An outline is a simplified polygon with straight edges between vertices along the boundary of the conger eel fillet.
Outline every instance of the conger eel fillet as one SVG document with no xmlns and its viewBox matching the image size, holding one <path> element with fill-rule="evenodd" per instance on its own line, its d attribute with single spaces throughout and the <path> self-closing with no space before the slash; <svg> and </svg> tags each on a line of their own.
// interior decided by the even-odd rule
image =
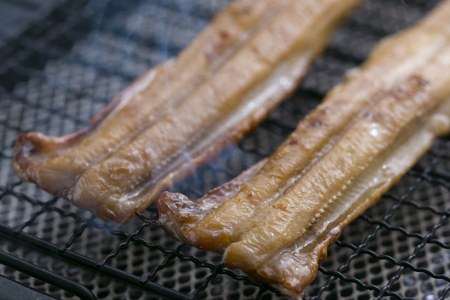
<svg viewBox="0 0 450 300">
<path fill-rule="evenodd" d="M 19 178 L 27 182 L 35 182 L 44 190 L 51 194 L 65 198 L 78 207 L 89 210 L 101 218 L 118 222 L 126 222 L 138 212 L 142 211 L 163 191 L 171 186 L 173 182 L 188 176 L 198 166 L 213 158 L 226 146 L 234 143 L 266 117 L 280 102 L 292 93 L 306 73 L 309 67 L 322 52 L 336 26 L 362 0 L 237 0 L 215 18 L 184 51 L 171 61 L 155 67 L 138 79 L 124 91 L 115 97 L 106 108 L 93 118 L 89 126 L 75 133 L 60 137 L 51 137 L 35 132 L 20 135 L 15 146 L 14 169 Z"/>
<path fill-rule="evenodd" d="M 230 182 L 211 191 L 194 203 L 182 194 L 165 192 L 158 199 L 159 219 L 147 221 L 163 228 L 173 237 L 201 249 L 222 253 L 227 268 L 244 270 L 252 280 L 271 284 L 287 295 L 296 298 L 301 298 L 307 285 L 315 278 L 319 263 L 326 259 L 328 245 L 338 238 L 343 227 L 377 201 L 430 147 L 435 137 L 450 133 L 450 0 L 446 0 L 417 25 L 382 41 L 359 69 L 351 71 L 345 81 L 329 92 L 321 104 L 302 121 L 296 129 L 271 157 L 260 162 Z"/>
</svg>

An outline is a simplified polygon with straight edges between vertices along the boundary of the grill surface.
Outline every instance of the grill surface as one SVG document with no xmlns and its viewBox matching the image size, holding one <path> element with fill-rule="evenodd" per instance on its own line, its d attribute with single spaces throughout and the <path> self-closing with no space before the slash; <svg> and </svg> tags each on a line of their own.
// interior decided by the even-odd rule
<svg viewBox="0 0 450 300">
<path fill-rule="evenodd" d="M 0 210 L 0 260 L 4 252 L 83 285 L 100 299 L 158 299 L 153 282 L 161 286 L 160 294 L 174 298 L 223 299 L 285 299 L 268 286 L 251 284 L 243 274 L 231 272 L 221 265 L 221 256 L 174 242 L 159 229 L 146 225 L 136 218 L 124 225 L 104 222 L 58 198 L 51 197 L 34 185 L 19 182 L 12 169 L 12 161 L 14 141 L 20 132 L 35 131 L 58 136 L 72 132 L 86 125 L 90 117 L 101 109 L 110 98 L 150 67 L 175 55 L 203 28 L 214 13 L 227 4 L 227 0 L 163 1 L 146 1 L 93 0 L 89 1 L 70 1 L 39 21 L 21 35 L 0 48 Z M 358 299 L 387 298 L 444 299 L 450 288 L 450 228 L 447 220 L 450 216 L 450 141 L 447 137 L 436 141 L 433 147 L 408 174 L 381 199 L 379 203 L 345 228 L 338 242 L 329 247 L 328 258 L 321 266 L 317 278 L 306 291 L 309 299 Z M 319 103 L 325 92 L 341 80 L 346 71 L 361 63 L 375 44 L 383 37 L 415 22 L 439 2 L 434 0 L 369 0 L 337 32 L 328 50 L 314 67 L 297 93 L 280 107 L 236 148 L 227 150 L 215 161 L 200 170 L 190 179 L 176 186 L 175 190 L 196 197 L 230 179 L 260 159 L 271 154 L 295 127 L 298 121 Z M 53 285 L 0 264 L 0 274 L 58 298 L 70 299 L 77 298 L 67 289 L 60 289 L 60 280 L 56 280 Z M 153 214 L 157 211 L 153 205 L 145 214 Z"/>
</svg>

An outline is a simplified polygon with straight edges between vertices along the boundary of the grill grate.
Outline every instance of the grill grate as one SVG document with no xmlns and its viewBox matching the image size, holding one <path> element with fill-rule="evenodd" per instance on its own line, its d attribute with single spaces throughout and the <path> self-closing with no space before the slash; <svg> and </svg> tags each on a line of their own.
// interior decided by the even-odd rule
<svg viewBox="0 0 450 300">
<path fill-rule="evenodd" d="M 228 0 L 156 1 L 85 0 L 68 2 L 37 22 L 29 29 L 0 48 L 0 177 L 0 263 L 0 274 L 57 298 L 73 299 L 75 293 L 84 299 L 92 292 L 99 299 L 157 299 L 163 297 L 179 299 L 286 299 L 267 285 L 253 285 L 242 273 L 229 271 L 221 265 L 221 256 L 201 251 L 173 241 L 161 230 L 144 224 L 137 217 L 124 226 L 102 221 L 58 198 L 49 196 L 34 185 L 22 183 L 15 177 L 12 167 L 14 141 L 20 132 L 37 131 L 52 135 L 61 135 L 72 132 L 86 125 L 90 117 L 101 109 L 110 98 L 150 67 L 174 55 L 183 48 Z M 448 137 L 437 140 L 432 148 L 407 175 L 374 206 L 345 228 L 338 242 L 329 247 L 328 258 L 321 266 L 317 278 L 307 290 L 307 298 L 314 299 L 444 299 L 450 290 L 450 211 L 450 141 Z M 215 161 L 201 169 L 190 179 L 176 186 L 175 190 L 196 197 L 233 177 L 263 157 L 270 155 L 295 127 L 298 121 L 319 103 L 326 91 L 339 82 L 345 72 L 361 63 L 375 44 L 383 37 L 415 22 L 440 1 L 434 0 L 369 0 L 337 32 L 329 48 L 310 73 L 297 93 L 280 107 L 235 149 L 228 149 Z M 42 281 L 44 273 L 31 276 L 24 273 L 31 269 L 25 263 L 31 263 L 56 274 L 56 281 L 49 284 Z M 77 283 L 73 290 L 62 285 L 65 278 Z M 152 205 L 145 214 L 156 214 L 156 208 Z M 76 293 L 83 285 L 86 289 L 85 294 Z"/>
</svg>

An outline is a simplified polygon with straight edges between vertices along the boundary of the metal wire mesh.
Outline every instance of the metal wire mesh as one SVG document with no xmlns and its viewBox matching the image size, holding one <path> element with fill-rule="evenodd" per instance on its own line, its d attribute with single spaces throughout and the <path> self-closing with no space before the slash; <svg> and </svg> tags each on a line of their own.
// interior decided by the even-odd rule
<svg viewBox="0 0 450 300">
<path fill-rule="evenodd" d="M 255 285 L 239 272 L 232 272 L 221 265 L 221 257 L 173 241 L 160 230 L 144 224 L 136 218 L 127 224 L 120 225 L 102 221 L 58 198 L 49 196 L 35 185 L 19 182 L 12 169 L 13 144 L 20 132 L 37 131 L 56 136 L 72 132 L 86 125 L 90 117 L 100 110 L 110 98 L 143 72 L 180 51 L 227 1 L 182 0 L 148 1 L 91 0 L 87 1 L 70 1 L 39 21 L 18 38 L 13 39 L 0 49 L 1 64 L 0 69 L 0 250 L 81 284 L 100 299 L 158 299 L 153 282 L 162 287 L 159 292 L 168 297 L 208 299 L 285 299 L 277 291 L 265 285 Z M 433 147 L 408 174 L 381 199 L 379 203 L 345 228 L 338 242 L 329 247 L 328 258 L 321 266 L 317 278 L 306 291 L 309 299 L 444 299 L 450 290 L 450 228 L 448 223 L 450 204 L 450 142 L 447 137 L 436 141 Z M 375 44 L 383 37 L 415 22 L 440 1 L 428 0 L 372 0 L 366 2 L 335 35 L 328 50 L 314 67 L 297 93 L 280 107 L 236 148 L 227 150 L 215 161 L 200 170 L 190 179 L 176 186 L 175 190 L 195 197 L 230 179 L 263 157 L 270 155 L 292 130 L 300 119 L 317 105 L 325 92 L 341 80 L 346 71 L 361 63 Z M 0 264 L 0 274 L 58 298 L 71 299 L 75 297 L 70 292 Z M 145 214 L 156 213 L 152 205 Z"/>
</svg>

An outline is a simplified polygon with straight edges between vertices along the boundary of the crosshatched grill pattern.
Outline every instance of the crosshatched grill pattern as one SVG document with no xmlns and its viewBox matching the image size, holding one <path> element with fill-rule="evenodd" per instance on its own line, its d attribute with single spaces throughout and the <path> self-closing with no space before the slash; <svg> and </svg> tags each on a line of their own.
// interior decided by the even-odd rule
<svg viewBox="0 0 450 300">
<path fill-rule="evenodd" d="M 38 22 L 22 35 L 1 48 L 0 83 L 0 223 L 58 246 L 62 251 L 66 249 L 95 260 L 99 266 L 106 265 L 131 274 L 144 282 L 149 281 L 198 299 L 286 299 L 268 286 L 252 284 L 242 273 L 229 271 L 221 265 L 221 257 L 173 241 L 160 230 L 144 224 L 136 218 L 127 224 L 121 225 L 102 221 L 60 199 L 50 196 L 32 184 L 20 183 L 12 169 L 13 143 L 20 132 L 37 131 L 50 135 L 63 135 L 79 129 L 116 94 L 147 69 L 175 55 L 206 25 L 211 16 L 227 4 L 228 0 L 102 1 L 87 1 L 71 1 Z M 450 290 L 450 140 L 443 138 L 436 141 L 433 147 L 408 174 L 381 199 L 379 203 L 345 228 L 338 242 L 329 247 L 328 258 L 321 266 L 317 277 L 306 292 L 309 299 L 370 299 L 377 298 L 408 299 L 444 299 Z M 195 197 L 232 178 L 258 160 L 271 154 L 293 129 L 300 119 L 317 105 L 327 90 L 339 82 L 347 71 L 361 63 L 380 39 L 415 22 L 439 2 L 434 0 L 368 0 L 336 33 L 327 51 L 314 67 L 297 93 L 280 107 L 236 148 L 227 150 L 216 160 L 196 172 L 195 176 L 176 186 L 175 190 Z M 112 279 L 75 264 L 69 263 L 60 256 L 39 251 L 4 235 L 0 235 L 0 250 L 6 252 L 86 286 L 100 299 L 160 299 L 157 295 L 123 282 L 122 278 Z M 59 298 L 74 299 L 73 295 L 56 287 L 0 264 L 0 274 Z M 145 214 L 156 214 L 156 208 L 152 205 Z"/>
</svg>

